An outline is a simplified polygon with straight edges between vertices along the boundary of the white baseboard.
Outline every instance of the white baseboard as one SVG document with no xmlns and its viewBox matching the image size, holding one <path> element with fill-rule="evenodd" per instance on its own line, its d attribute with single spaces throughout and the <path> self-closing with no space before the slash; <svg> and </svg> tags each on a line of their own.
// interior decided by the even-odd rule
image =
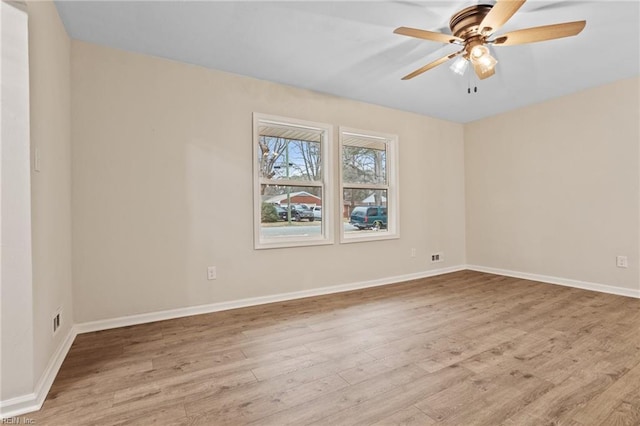
<svg viewBox="0 0 640 426">
<path fill-rule="evenodd" d="M 577 288 L 599 292 L 635 298 L 640 298 L 640 289 L 636 290 L 627 288 L 607 285 L 576 280 L 549 276 L 494 268 L 475 265 L 466 265 L 466 269 L 476 271 L 535 281 Z"/>
<path fill-rule="evenodd" d="M 4 419 L 18 416 L 39 410 L 42 406 L 58 372 L 72 345 L 77 333 L 74 325 L 72 326 L 64 340 L 50 360 L 47 366 L 43 372 L 37 384 L 33 393 L 0 401 L 0 418 Z"/>
<path fill-rule="evenodd" d="M 18 416 L 27 413 L 39 410 L 41 406 L 36 403 L 37 398 L 35 392 L 30 394 L 24 395 L 6 400 L 0 401 L 0 419 L 5 419 Z"/>
<path fill-rule="evenodd" d="M 379 279 L 313 289 L 237 300 L 155 312 L 76 324 L 77 334 L 164 320 L 246 307 L 330 294 L 385 285 L 465 270 L 465 265 L 457 266 Z"/>
</svg>

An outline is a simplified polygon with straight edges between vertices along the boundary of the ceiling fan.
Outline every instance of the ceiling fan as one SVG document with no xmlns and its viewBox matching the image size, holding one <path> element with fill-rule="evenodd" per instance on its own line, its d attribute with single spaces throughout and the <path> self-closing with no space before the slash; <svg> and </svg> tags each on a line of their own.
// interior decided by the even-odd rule
<svg viewBox="0 0 640 426">
<path fill-rule="evenodd" d="M 471 62 L 478 79 L 485 79 L 495 74 L 495 66 L 498 62 L 490 53 L 488 46 L 506 46 L 530 43 L 578 35 L 586 25 L 586 20 L 534 27 L 518 30 L 493 38 L 493 34 L 503 26 L 518 10 L 527 0 L 498 0 L 494 5 L 477 4 L 461 10 L 452 16 L 449 24 L 452 34 L 447 34 L 412 28 L 402 27 L 395 29 L 394 33 L 411 37 L 445 43 L 457 44 L 463 46 L 461 50 L 438 59 L 416 70 L 401 79 L 407 80 L 415 77 L 457 56 L 458 58 L 450 68 L 455 72 L 462 75 Z"/>
</svg>

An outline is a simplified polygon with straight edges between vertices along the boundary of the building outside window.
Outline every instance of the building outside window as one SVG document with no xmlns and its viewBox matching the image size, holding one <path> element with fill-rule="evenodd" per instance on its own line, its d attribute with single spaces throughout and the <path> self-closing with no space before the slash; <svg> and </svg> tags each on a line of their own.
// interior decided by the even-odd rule
<svg viewBox="0 0 640 426">
<path fill-rule="evenodd" d="M 332 126 L 325 124 L 259 114 L 254 114 L 254 244 L 256 249 L 327 244 L 333 243 L 332 221 L 331 214 L 332 209 L 331 166 L 330 162 L 331 152 Z"/>
<path fill-rule="evenodd" d="M 399 215 L 397 167 L 397 136 L 340 127 L 340 154 L 341 162 L 340 169 L 341 219 L 343 223 L 341 230 L 341 243 L 395 238 L 399 238 Z"/>
</svg>

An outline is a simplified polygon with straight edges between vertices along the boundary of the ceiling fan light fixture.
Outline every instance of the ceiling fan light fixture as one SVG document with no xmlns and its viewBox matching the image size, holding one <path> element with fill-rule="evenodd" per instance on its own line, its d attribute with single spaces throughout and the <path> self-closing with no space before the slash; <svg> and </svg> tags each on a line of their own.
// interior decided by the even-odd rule
<svg viewBox="0 0 640 426">
<path fill-rule="evenodd" d="M 416 38 L 444 43 L 451 43 L 463 46 L 463 50 L 440 58 L 416 70 L 401 79 L 406 80 L 413 78 L 461 54 L 463 59 L 459 59 L 451 66 L 451 70 L 462 76 L 470 63 L 478 77 L 482 80 L 495 75 L 495 67 L 498 61 L 492 56 L 488 45 L 497 46 L 507 46 L 525 44 L 574 36 L 580 33 L 585 28 L 586 20 L 547 25 L 517 30 L 504 34 L 490 40 L 519 9 L 528 0 L 496 0 L 489 4 L 477 4 L 460 10 L 451 17 L 449 24 L 450 34 L 405 27 L 397 28 L 394 33 Z"/>
<path fill-rule="evenodd" d="M 497 62 L 493 57 L 489 56 L 488 60 L 478 61 L 476 62 L 481 73 L 484 74 L 490 72 L 494 69 Z"/>
<path fill-rule="evenodd" d="M 471 60 L 479 60 L 487 55 L 490 55 L 489 50 L 485 45 L 479 44 L 474 46 L 470 49 L 470 56 Z"/>
<path fill-rule="evenodd" d="M 487 69 L 491 69 L 494 68 L 497 63 L 497 61 L 494 57 L 489 54 L 488 54 L 477 60 L 477 61 L 480 66 Z"/>
<path fill-rule="evenodd" d="M 472 62 L 484 73 L 493 70 L 496 65 L 498 61 L 492 56 L 487 46 L 483 45 L 476 45 L 471 48 L 469 55 Z"/>
<path fill-rule="evenodd" d="M 463 76 L 465 73 L 469 65 L 469 63 L 464 57 L 460 56 L 451 64 L 450 68 L 453 72 L 461 76 Z"/>
</svg>

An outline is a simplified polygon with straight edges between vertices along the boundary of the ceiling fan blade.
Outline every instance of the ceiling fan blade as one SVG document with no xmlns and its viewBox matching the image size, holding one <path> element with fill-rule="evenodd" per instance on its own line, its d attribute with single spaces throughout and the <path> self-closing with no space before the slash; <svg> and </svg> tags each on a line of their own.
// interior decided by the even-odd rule
<svg viewBox="0 0 640 426">
<path fill-rule="evenodd" d="M 498 0 L 496 4 L 492 8 L 482 21 L 479 27 L 481 34 L 487 36 L 493 33 L 503 26 L 518 10 L 525 2 L 527 0 Z"/>
<path fill-rule="evenodd" d="M 453 53 L 438 59 L 422 67 L 403 77 L 402 80 L 408 80 L 413 78 L 451 59 L 460 54 L 464 52 L 464 48 L 463 50 Z"/>
<path fill-rule="evenodd" d="M 580 33 L 586 25 L 586 20 L 549 25 L 519 30 L 505 34 L 495 39 L 493 44 L 506 46 L 509 45 L 516 45 L 536 42 L 574 36 Z"/>
<path fill-rule="evenodd" d="M 464 40 L 453 35 L 412 28 L 406 27 L 400 27 L 395 29 L 393 33 L 407 36 L 421 39 L 434 41 L 444 43 L 464 42 Z"/>
<path fill-rule="evenodd" d="M 488 68 L 484 68 L 479 64 L 473 61 L 469 61 L 472 63 L 474 70 L 476 74 L 480 80 L 483 80 L 494 75 L 495 73 L 495 67 Z"/>
</svg>

